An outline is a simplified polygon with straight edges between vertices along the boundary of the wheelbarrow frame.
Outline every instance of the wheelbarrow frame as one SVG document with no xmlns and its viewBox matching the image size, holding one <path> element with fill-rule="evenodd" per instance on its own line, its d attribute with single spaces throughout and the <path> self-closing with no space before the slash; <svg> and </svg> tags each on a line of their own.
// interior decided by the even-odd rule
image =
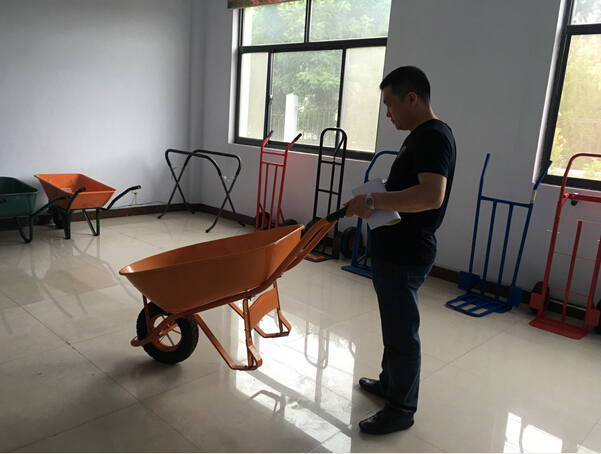
<svg viewBox="0 0 601 454">
<path fill-rule="evenodd" d="M 551 301 L 549 292 L 550 288 L 549 283 L 554 253 L 561 254 L 555 249 L 562 210 L 568 200 L 574 205 L 580 201 L 601 203 L 601 197 L 570 192 L 566 192 L 566 188 L 569 171 L 574 160 L 581 157 L 601 158 L 601 154 L 585 153 L 579 153 L 570 158 L 563 177 L 559 194 L 544 278 L 540 292 L 535 291 L 531 292 L 530 305 L 531 309 L 537 311 L 537 316 L 529 325 L 574 339 L 580 339 L 587 334 L 589 325 L 598 326 L 601 313 L 594 305 L 594 299 L 601 263 L 601 238 L 597 250 L 597 254 L 595 260 L 578 256 L 578 250 L 583 223 L 600 225 L 593 222 L 575 219 L 568 219 L 577 222 L 577 228 L 573 246 L 567 280 L 565 288 L 555 288 L 563 293 L 561 320 L 553 319 L 544 315 Z M 590 260 L 594 261 L 594 269 L 588 295 L 581 295 L 587 297 L 587 301 L 583 323 L 580 327 L 566 321 L 569 294 L 576 294 L 571 289 L 571 285 L 576 259 Z"/>
<path fill-rule="evenodd" d="M 277 337 L 286 336 L 290 333 L 291 325 L 281 313 L 277 284 L 276 280 L 285 272 L 296 266 L 321 240 L 334 225 L 346 212 L 346 207 L 327 216 L 314 225 L 302 238 L 300 233 L 305 226 L 301 225 L 282 227 L 284 236 L 297 235 L 300 240 L 262 283 L 248 290 L 232 294 L 198 306 L 187 308 L 176 313 L 166 314 L 164 319 L 158 325 L 153 326 L 150 315 L 148 298 L 143 294 L 143 311 L 146 321 L 146 336 L 141 339 L 137 336 L 131 341 L 131 346 L 143 346 L 150 343 L 155 343 L 177 326 L 177 320 L 192 317 L 197 323 L 231 369 L 236 370 L 256 370 L 262 363 L 262 358 L 252 341 L 252 330 L 256 331 L 263 337 Z M 237 364 L 232 358 L 202 318 L 199 313 L 228 304 L 244 321 L 245 345 L 247 352 L 247 364 Z M 279 331 L 272 333 L 265 333 L 258 325 L 264 316 L 274 310 L 276 311 Z M 128 276 L 127 266 L 120 271 L 121 275 Z M 242 310 L 234 303 L 238 301 L 242 301 Z M 251 299 L 256 297 L 255 301 L 251 305 Z"/>
<path fill-rule="evenodd" d="M 15 178 L 9 177 L 1 177 L 4 179 L 11 180 L 13 184 L 20 184 L 23 188 L 32 189 L 27 192 L 12 192 L 8 194 L 4 194 L 0 195 L 0 218 L 13 218 L 17 229 L 25 243 L 31 242 L 33 238 L 33 219 L 45 210 L 62 200 L 67 200 L 69 196 L 60 196 L 54 198 L 37 210 L 33 211 L 33 207 L 35 204 L 36 197 L 39 191 L 31 186 Z M 23 227 L 19 221 L 19 217 L 27 217 L 29 226 L 29 235 L 26 234 Z M 4 213 L 3 205 L 13 207 L 14 211 L 8 210 Z M 1 229 L 5 231 L 10 229 Z"/>
<path fill-rule="evenodd" d="M 50 206 L 49 210 L 52 215 L 56 226 L 63 229 L 66 239 L 71 239 L 71 225 L 72 213 L 78 211 L 82 211 L 90 229 L 94 236 L 100 236 L 100 212 L 110 210 L 114 204 L 129 192 L 139 190 L 141 186 L 137 185 L 129 188 L 122 192 L 116 197 L 112 201 L 107 207 L 97 206 L 88 206 L 84 203 L 81 207 L 73 206 L 79 201 L 78 196 L 87 191 L 85 186 L 80 187 L 68 197 L 67 206 L 55 205 Z M 50 197 L 54 194 L 64 194 L 64 190 L 56 186 L 46 178 L 51 176 L 63 177 L 70 174 L 56 174 L 52 175 L 36 174 L 35 176 L 40 182 L 48 197 Z M 117 191 L 82 174 L 71 174 L 86 178 L 92 182 L 98 184 L 107 189 L 104 193 L 113 193 Z M 96 215 L 96 228 L 94 228 L 86 210 L 94 210 Z M 105 194 L 102 205 L 108 201 L 112 194 Z M 88 192 L 88 194 L 93 194 L 93 192 Z"/>
</svg>

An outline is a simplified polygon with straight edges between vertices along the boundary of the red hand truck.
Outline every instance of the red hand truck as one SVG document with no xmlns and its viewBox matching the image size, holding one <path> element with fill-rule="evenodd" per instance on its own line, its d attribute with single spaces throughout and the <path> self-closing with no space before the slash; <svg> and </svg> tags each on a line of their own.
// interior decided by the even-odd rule
<svg viewBox="0 0 601 454">
<path fill-rule="evenodd" d="M 257 206 L 255 220 L 255 231 L 266 230 L 273 228 L 298 224 L 294 219 L 284 220 L 281 207 L 288 153 L 290 149 L 302 135 L 299 133 L 289 144 L 284 151 L 274 150 L 266 150 L 265 147 L 269 142 L 273 133 L 273 129 L 264 140 L 261 146 L 261 150 Z M 271 185 L 271 197 L 268 209 L 268 190 Z M 275 213 L 273 219 L 269 214 Z M 276 193 L 279 193 L 277 200 L 276 205 Z"/>
<path fill-rule="evenodd" d="M 572 339 L 580 339 L 587 334 L 589 325 L 598 327 L 601 312 L 594 305 L 594 299 L 601 261 L 601 240 L 597 248 L 597 254 L 595 259 L 578 255 L 579 246 L 583 225 L 599 226 L 599 223 L 569 218 L 561 216 L 562 209 L 569 199 L 574 206 L 579 201 L 601 203 L 601 196 L 593 196 L 576 193 L 565 192 L 568 175 L 572 164 L 575 159 L 581 157 L 601 158 L 599 154 L 581 153 L 573 156 L 569 161 L 563 177 L 555 218 L 544 279 L 541 285 L 537 284 L 531 295 L 530 304 L 531 309 L 537 311 L 537 316 L 529 325 L 565 336 Z M 559 225 L 561 220 L 576 222 L 576 232 L 571 257 L 567 280 L 565 288 L 549 287 L 549 281 L 554 254 L 569 255 L 555 250 Z M 590 261 L 594 261 L 594 269 L 588 295 L 582 295 L 571 290 L 572 280 L 577 259 Z M 581 326 L 570 323 L 566 320 L 569 295 L 579 295 L 587 298 L 584 320 Z M 560 291 L 563 295 L 561 318 L 557 319 L 543 315 L 549 306 L 551 300 L 549 292 L 550 288 Z"/>
</svg>

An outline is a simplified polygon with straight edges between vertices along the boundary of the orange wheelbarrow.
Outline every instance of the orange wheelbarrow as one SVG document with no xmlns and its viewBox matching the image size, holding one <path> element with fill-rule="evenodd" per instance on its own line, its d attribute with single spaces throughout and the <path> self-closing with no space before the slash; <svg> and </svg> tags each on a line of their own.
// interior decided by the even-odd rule
<svg viewBox="0 0 601 454">
<path fill-rule="evenodd" d="M 40 182 L 49 199 L 60 197 L 64 200 L 49 208 L 56 226 L 63 229 L 67 240 L 71 238 L 71 220 L 73 211 L 82 211 L 90 229 L 95 237 L 100 234 L 100 211 L 108 211 L 120 199 L 129 192 L 140 189 L 139 185 L 131 187 L 121 193 L 105 208 L 103 207 L 111 198 L 117 190 L 82 174 L 36 174 L 35 176 Z M 95 209 L 96 215 L 96 230 L 93 226 L 86 210 Z"/>
<path fill-rule="evenodd" d="M 230 367 L 236 370 L 254 370 L 262 364 L 261 356 L 253 344 L 251 333 L 253 329 L 264 337 L 281 337 L 289 334 L 291 326 L 281 313 L 276 280 L 286 271 L 297 265 L 311 251 L 346 212 L 346 207 L 327 216 L 315 224 L 306 234 L 301 236 L 302 225 L 289 226 L 191 245 L 152 256 L 129 265 L 119 271 L 142 293 L 144 307 L 138 317 L 136 326 L 137 336 L 130 342 L 134 346 L 142 346 L 151 357 L 160 362 L 173 364 L 183 361 L 191 355 L 197 345 L 200 327 Z M 244 319 L 248 365 L 237 365 L 198 313 L 227 304 Z M 275 309 L 280 331 L 266 334 L 258 325 L 263 317 Z M 236 303 L 242 300 L 242 310 Z"/>
</svg>

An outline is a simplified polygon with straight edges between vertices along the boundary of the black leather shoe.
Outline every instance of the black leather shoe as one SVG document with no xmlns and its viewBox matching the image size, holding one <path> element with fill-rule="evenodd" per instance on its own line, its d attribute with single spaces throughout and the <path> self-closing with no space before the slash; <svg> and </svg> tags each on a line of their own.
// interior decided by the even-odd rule
<svg viewBox="0 0 601 454">
<path fill-rule="evenodd" d="M 362 378 L 358 381 L 361 388 L 370 393 L 376 395 L 380 397 L 385 398 L 385 392 L 381 389 L 379 380 L 377 380 L 366 378 Z"/>
<path fill-rule="evenodd" d="M 384 410 L 382 410 L 371 417 L 359 422 L 359 426 L 362 431 L 368 434 L 380 435 L 381 434 L 386 434 L 398 431 L 406 430 L 414 424 L 414 419 L 397 419 Z"/>
</svg>

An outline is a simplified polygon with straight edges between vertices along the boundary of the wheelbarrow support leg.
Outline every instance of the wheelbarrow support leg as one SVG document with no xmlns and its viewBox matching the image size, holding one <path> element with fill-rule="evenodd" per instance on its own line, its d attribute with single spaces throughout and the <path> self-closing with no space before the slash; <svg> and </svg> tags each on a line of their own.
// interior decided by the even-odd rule
<svg viewBox="0 0 601 454">
<path fill-rule="evenodd" d="M 29 216 L 29 235 L 26 234 L 22 226 L 19 221 L 18 217 L 13 218 L 22 239 L 27 243 L 31 242 L 33 238 L 33 216 Z"/>
<path fill-rule="evenodd" d="M 277 286 L 277 282 L 274 282 L 273 288 L 262 294 L 255 301 L 249 308 L 249 318 L 250 330 L 254 329 L 264 338 L 282 337 L 290 334 L 291 326 L 281 313 Z M 262 318 L 275 309 L 278 319 L 278 323 L 279 331 L 274 333 L 265 333 L 258 325 Z M 239 308 L 236 304 L 230 302 L 230 306 L 243 318 L 245 318 L 244 311 Z"/>
<path fill-rule="evenodd" d="M 254 370 L 261 366 L 262 362 L 261 356 L 252 342 L 252 338 L 250 335 L 250 331 L 245 331 L 246 337 L 246 345 L 248 357 L 248 365 L 237 365 L 204 321 L 198 314 L 194 314 L 193 316 L 196 321 L 207 337 L 215 347 L 231 369 L 236 370 Z M 247 325 L 245 322 L 245 330 L 247 329 Z"/>
</svg>

